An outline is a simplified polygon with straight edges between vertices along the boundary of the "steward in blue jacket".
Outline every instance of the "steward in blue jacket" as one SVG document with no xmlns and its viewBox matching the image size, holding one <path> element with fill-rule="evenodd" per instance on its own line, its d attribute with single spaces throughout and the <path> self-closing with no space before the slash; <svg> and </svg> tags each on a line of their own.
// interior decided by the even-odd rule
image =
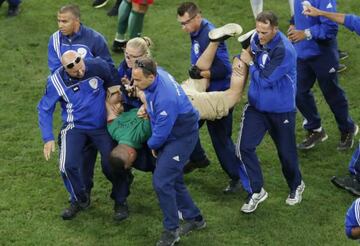
<svg viewBox="0 0 360 246">
<path fill-rule="evenodd" d="M 354 142 L 354 137 L 357 133 L 358 129 L 349 115 L 348 102 L 344 92 L 338 82 L 337 69 L 339 65 L 339 60 L 336 36 L 338 31 L 338 25 L 334 22 L 324 17 L 315 17 L 307 16 L 303 14 L 308 6 L 313 6 L 321 10 L 332 12 L 336 12 L 336 0 L 311 0 L 307 1 L 299 0 L 295 0 L 294 7 L 294 26 L 290 27 L 288 34 L 289 39 L 293 42 L 298 55 L 297 66 L 297 87 L 296 104 L 304 119 L 303 127 L 307 130 L 307 137 L 298 146 L 299 149 L 312 149 L 317 143 L 325 141 L 328 137 L 322 126 L 320 116 L 318 112 L 314 97 L 311 90 L 315 82 L 318 81 L 320 89 L 336 120 L 341 136 L 337 149 L 344 150 L 351 148 Z"/>
<path fill-rule="evenodd" d="M 204 220 L 201 215 L 200 211 L 193 202 L 186 188 L 183 178 L 183 168 L 195 146 L 199 135 L 198 126 L 199 115 L 180 86 L 169 73 L 160 68 L 158 70 L 155 63 L 151 58 L 139 58 L 135 63 L 132 73 L 132 78 L 136 87 L 144 91 L 146 99 L 146 105 L 152 129 L 152 134 L 147 143 L 153 154 L 157 158 L 156 165 L 153 176 L 153 185 L 159 201 L 164 217 L 163 224 L 165 231 L 157 245 L 171 245 L 179 240 L 179 233 L 188 233 L 179 227 L 179 223 L 178 210 L 181 214 L 188 224 L 185 230 L 189 229 L 189 224 L 198 224 L 202 229 L 206 225 Z"/>
<path fill-rule="evenodd" d="M 45 93 L 38 105 L 39 123 L 44 143 L 44 155 L 46 160 L 50 159 L 51 152 L 55 151 L 55 144 L 53 132 L 53 115 L 57 102 L 61 104 L 63 126 L 59 136 L 60 157 L 59 166 L 60 170 L 66 189 L 70 193 L 71 203 L 69 208 L 65 209 L 62 215 L 62 219 L 72 219 L 81 210 L 89 206 L 90 200 L 82 175 L 84 153 L 83 151 L 84 147 L 88 142 L 92 143 L 101 154 L 101 159 L 102 169 L 105 175 L 113 184 L 112 194 L 111 197 L 116 201 L 121 196 L 118 185 L 113 178 L 109 169 L 108 159 L 114 144 L 107 131 L 106 124 L 106 113 L 105 104 L 106 88 L 113 85 L 113 83 L 108 64 L 100 58 L 83 60 L 80 54 L 74 51 L 68 51 L 63 54 L 62 59 L 63 68 L 61 67 L 48 77 L 46 89 Z"/>
<path fill-rule="evenodd" d="M 245 213 L 251 213 L 257 208 L 258 204 L 266 199 L 268 195 L 264 188 L 264 183 L 259 160 L 256 154 L 256 149 L 268 131 L 275 144 L 282 167 L 283 174 L 287 182 L 290 191 L 285 203 L 289 205 L 294 205 L 300 203 L 305 186 L 303 182 L 299 168 L 295 137 L 296 109 L 295 105 L 296 83 L 296 53 L 294 48 L 285 35 L 278 30 L 278 23 L 277 16 L 271 12 L 261 12 L 256 19 L 256 33 L 251 41 L 251 53 L 244 49 L 241 55 L 241 59 L 249 65 L 250 85 L 248 92 L 249 102 L 244 108 L 237 146 L 237 153 L 239 157 L 244 164 L 251 188 L 248 198 L 240 210 Z"/>
</svg>

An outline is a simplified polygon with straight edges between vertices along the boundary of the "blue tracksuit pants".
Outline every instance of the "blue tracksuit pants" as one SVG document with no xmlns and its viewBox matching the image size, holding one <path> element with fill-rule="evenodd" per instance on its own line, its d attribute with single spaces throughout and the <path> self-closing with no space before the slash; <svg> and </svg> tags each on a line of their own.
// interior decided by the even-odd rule
<svg viewBox="0 0 360 246">
<path fill-rule="evenodd" d="M 232 126 L 233 118 L 232 114 L 233 110 L 231 110 L 228 115 L 220 119 L 212 121 L 206 121 L 209 134 L 218 159 L 222 168 L 225 172 L 231 179 L 236 181 L 240 179 L 245 190 L 249 192 L 250 190 L 250 186 L 249 181 L 245 172 L 245 167 L 236 155 L 235 152 L 235 146 L 231 137 L 232 135 Z M 198 161 L 205 158 L 205 152 L 201 145 L 200 139 L 198 139 L 196 146 L 190 157 L 190 161 Z M 204 121 L 200 121 L 200 127 L 203 125 Z"/>
<path fill-rule="evenodd" d="M 247 104 L 244 108 L 243 116 L 237 144 L 237 154 L 245 166 L 246 173 L 250 182 L 251 189 L 250 193 L 259 193 L 264 184 L 263 177 L 259 161 L 256 152 L 256 148 L 261 142 L 268 131 L 275 144 L 282 167 L 283 174 L 291 191 L 295 191 L 298 185 L 300 185 L 302 177 L 299 168 L 296 145 L 295 132 L 296 112 L 280 113 L 274 113 L 260 112 L 253 107 Z"/>
<path fill-rule="evenodd" d="M 317 109 L 314 97 L 311 89 L 317 79 L 319 86 L 326 101 L 334 115 L 339 129 L 342 132 L 350 132 L 354 130 L 354 123 L 349 114 L 347 99 L 344 92 L 338 84 L 338 76 L 336 70 L 338 67 L 338 52 L 336 48 L 330 48 L 324 48 L 323 54 L 315 57 L 304 60 L 300 59 L 297 60 L 297 88 L 296 103 L 297 107 L 305 119 L 304 124 L 304 128 L 307 130 L 312 130 L 321 127 L 321 119 Z"/>
<path fill-rule="evenodd" d="M 113 186 L 112 193 L 112 197 L 117 198 L 119 195 L 119 188 L 116 184 L 115 178 L 112 176 L 108 160 L 110 153 L 114 146 L 114 142 L 109 135 L 106 128 L 94 130 L 88 130 L 66 127 L 61 130 L 59 137 L 60 139 L 59 143 L 60 145 L 60 165 L 59 163 L 60 170 L 65 186 L 71 197 L 71 203 L 80 200 L 84 201 L 86 189 L 82 173 L 84 160 L 83 151 L 86 144 L 90 142 L 98 149 L 101 155 L 101 160 L 102 170 L 108 180 L 112 182 Z"/>
<path fill-rule="evenodd" d="M 358 180 L 360 180 L 360 142 L 358 146 L 355 150 L 350 161 L 349 166 L 349 172 L 357 176 Z"/>
<path fill-rule="evenodd" d="M 187 190 L 183 178 L 183 167 L 188 160 L 198 138 L 198 131 L 194 132 L 191 132 L 186 135 L 177 137 L 176 140 L 167 142 L 158 152 L 156 167 L 153 176 L 153 186 L 159 200 L 161 209 L 164 216 L 163 224 L 166 230 L 175 230 L 179 225 L 178 210 L 182 213 L 184 219 L 189 220 L 194 218 L 200 215 L 200 211 L 194 203 Z"/>
</svg>

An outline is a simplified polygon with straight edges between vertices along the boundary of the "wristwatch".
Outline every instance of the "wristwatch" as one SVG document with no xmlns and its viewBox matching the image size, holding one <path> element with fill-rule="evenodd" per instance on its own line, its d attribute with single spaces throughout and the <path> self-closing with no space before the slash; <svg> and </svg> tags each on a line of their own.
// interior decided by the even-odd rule
<svg viewBox="0 0 360 246">
<path fill-rule="evenodd" d="M 248 65 L 250 66 L 254 65 L 254 62 L 252 61 L 250 61 Z"/>
<path fill-rule="evenodd" d="M 311 40 L 312 39 L 312 35 L 310 29 L 305 29 L 304 32 L 305 35 L 307 40 Z"/>
</svg>

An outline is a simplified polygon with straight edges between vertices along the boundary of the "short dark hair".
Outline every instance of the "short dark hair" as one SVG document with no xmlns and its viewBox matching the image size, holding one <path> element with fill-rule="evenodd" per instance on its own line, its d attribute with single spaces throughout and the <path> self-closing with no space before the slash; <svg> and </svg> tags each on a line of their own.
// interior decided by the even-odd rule
<svg viewBox="0 0 360 246">
<path fill-rule="evenodd" d="M 263 11 L 257 15 L 256 20 L 257 22 L 261 22 L 267 24 L 269 23 L 271 26 L 276 27 L 278 26 L 278 17 L 271 11 Z"/>
<path fill-rule="evenodd" d="M 121 173 L 125 170 L 125 161 L 121 155 L 122 151 L 122 146 L 119 144 L 112 150 L 109 156 L 109 162 L 111 170 L 114 175 Z"/>
<path fill-rule="evenodd" d="M 191 2 L 184 2 L 178 7 L 177 12 L 177 13 L 179 16 L 183 16 L 186 12 L 190 15 L 188 16 L 194 16 L 200 13 L 201 13 L 201 11 L 195 3 Z"/>
<path fill-rule="evenodd" d="M 59 13 L 64 13 L 69 12 L 74 16 L 79 19 L 80 19 L 80 9 L 78 5 L 73 4 L 70 4 L 62 6 L 58 12 Z"/>
<path fill-rule="evenodd" d="M 137 68 L 141 69 L 145 77 L 147 77 L 150 75 L 154 75 L 154 77 L 157 73 L 157 68 L 156 63 L 152 58 L 148 57 L 143 57 L 136 60 L 134 65 L 134 69 L 138 69 Z"/>
</svg>

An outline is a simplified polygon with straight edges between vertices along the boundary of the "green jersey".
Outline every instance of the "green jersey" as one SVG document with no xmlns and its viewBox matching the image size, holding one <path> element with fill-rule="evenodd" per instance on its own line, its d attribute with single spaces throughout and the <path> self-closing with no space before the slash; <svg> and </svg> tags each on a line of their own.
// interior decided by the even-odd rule
<svg viewBox="0 0 360 246">
<path fill-rule="evenodd" d="M 129 111 L 121 113 L 120 115 L 109 124 L 107 126 L 108 131 L 112 138 L 120 144 L 125 144 L 137 149 L 140 149 L 142 146 L 148 139 L 151 135 L 151 129 L 149 120 L 137 117 L 137 113 L 138 109 L 136 108 Z"/>
</svg>

